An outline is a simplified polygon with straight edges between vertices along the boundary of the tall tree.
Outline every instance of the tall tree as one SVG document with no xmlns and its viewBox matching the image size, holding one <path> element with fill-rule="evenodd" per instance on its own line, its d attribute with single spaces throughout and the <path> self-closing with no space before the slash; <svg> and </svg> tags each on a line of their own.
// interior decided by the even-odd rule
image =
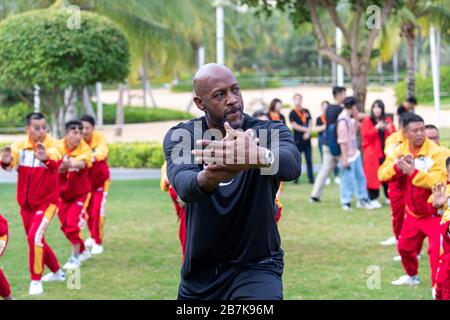
<svg viewBox="0 0 450 320">
<path fill-rule="evenodd" d="M 336 9 L 340 1 L 332 0 L 279 0 L 275 3 L 265 0 L 241 0 L 237 2 L 259 7 L 265 12 L 269 14 L 274 10 L 286 10 L 290 12 L 294 25 L 299 26 L 306 22 L 312 23 L 319 43 L 319 53 L 327 57 L 331 60 L 343 66 L 344 70 L 351 78 L 353 91 L 358 100 L 358 108 L 363 111 L 367 92 L 367 77 L 375 41 L 379 34 L 381 29 L 394 9 L 397 1 L 393 0 L 380 1 L 354 0 L 342 4 L 343 10 Z M 327 24 L 331 24 L 342 31 L 345 44 L 341 54 L 337 54 L 327 39 L 320 17 L 321 13 L 328 16 Z M 366 22 L 366 12 L 369 6 L 374 10 Z M 343 19 L 343 11 L 352 13 L 347 20 Z"/>
</svg>

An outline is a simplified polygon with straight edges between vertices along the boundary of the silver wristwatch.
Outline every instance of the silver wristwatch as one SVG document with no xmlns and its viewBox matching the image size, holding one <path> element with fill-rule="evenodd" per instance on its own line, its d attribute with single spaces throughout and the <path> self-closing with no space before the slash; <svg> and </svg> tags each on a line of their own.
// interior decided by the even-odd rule
<svg viewBox="0 0 450 320">
<path fill-rule="evenodd" d="M 271 150 L 266 149 L 264 155 L 264 167 L 269 167 L 274 163 L 275 159 L 274 155 L 273 154 Z"/>
</svg>

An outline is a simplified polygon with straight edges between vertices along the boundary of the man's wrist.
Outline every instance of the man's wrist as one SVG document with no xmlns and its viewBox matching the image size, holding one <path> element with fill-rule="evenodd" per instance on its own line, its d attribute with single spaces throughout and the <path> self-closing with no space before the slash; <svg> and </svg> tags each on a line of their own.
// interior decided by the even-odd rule
<svg viewBox="0 0 450 320">
<path fill-rule="evenodd" d="M 212 177 L 208 176 L 208 175 L 207 171 L 203 170 L 197 174 L 197 181 L 199 186 L 202 191 L 207 192 L 211 192 L 218 186 L 219 182 L 216 182 Z"/>
<path fill-rule="evenodd" d="M 258 147 L 258 167 L 266 168 L 271 166 L 274 162 L 274 156 L 272 152 L 271 151 L 267 149 L 262 147 Z"/>
</svg>

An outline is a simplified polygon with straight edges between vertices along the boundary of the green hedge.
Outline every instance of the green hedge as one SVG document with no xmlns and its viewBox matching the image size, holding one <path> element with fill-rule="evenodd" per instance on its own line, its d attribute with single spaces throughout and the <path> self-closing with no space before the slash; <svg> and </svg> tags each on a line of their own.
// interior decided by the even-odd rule
<svg viewBox="0 0 450 320">
<path fill-rule="evenodd" d="M 158 143 L 113 143 L 108 145 L 110 150 L 108 161 L 110 167 L 119 168 L 160 168 L 164 161 L 164 155 L 162 145 Z M 11 144 L 6 142 L 0 142 L 0 148 Z"/>
<path fill-rule="evenodd" d="M 260 79 L 253 77 L 244 77 L 238 79 L 241 89 L 258 89 L 262 87 L 265 88 L 278 88 L 282 87 L 282 81 L 277 78 L 271 78 L 267 79 L 261 84 Z M 190 92 L 193 90 L 192 81 L 182 81 L 172 87 L 172 92 Z"/>
<path fill-rule="evenodd" d="M 164 108 L 155 108 L 133 107 L 124 107 L 125 117 L 125 123 L 129 124 L 138 123 L 144 123 L 160 121 L 173 120 L 188 120 L 194 118 L 194 116 L 187 112 Z M 116 114 L 116 105 L 104 105 L 103 114 L 104 124 L 115 124 Z"/>
<path fill-rule="evenodd" d="M 164 161 L 164 155 L 162 145 L 157 143 L 117 143 L 108 145 L 110 150 L 108 161 L 110 167 L 137 168 L 157 168 L 161 167 Z"/>
<path fill-rule="evenodd" d="M 432 77 L 423 77 L 419 75 L 415 75 L 415 94 L 419 104 L 433 103 L 433 88 Z M 441 90 L 441 94 L 450 94 L 450 66 L 441 67 L 440 78 L 441 83 L 440 86 Z M 406 79 L 396 85 L 394 89 L 397 101 L 397 105 L 401 103 L 407 98 L 407 86 Z"/>
<path fill-rule="evenodd" d="M 24 103 L 19 103 L 12 106 L 0 106 L 0 128 L 16 128 L 25 126 L 25 117 L 28 113 L 33 112 L 33 108 Z"/>
<path fill-rule="evenodd" d="M 163 108 L 126 107 L 125 108 L 125 124 L 142 123 L 171 120 L 188 120 L 194 117 L 192 114 L 186 112 Z M 10 106 L 0 106 L 0 134 L 8 134 L 23 133 L 21 132 L 7 130 L 4 128 L 23 128 L 25 125 L 25 117 L 28 113 L 33 112 L 33 108 L 24 103 L 20 103 Z M 104 105 L 104 124 L 115 124 L 116 112 L 116 105 Z M 82 113 L 82 108 L 79 106 L 80 113 Z"/>
</svg>

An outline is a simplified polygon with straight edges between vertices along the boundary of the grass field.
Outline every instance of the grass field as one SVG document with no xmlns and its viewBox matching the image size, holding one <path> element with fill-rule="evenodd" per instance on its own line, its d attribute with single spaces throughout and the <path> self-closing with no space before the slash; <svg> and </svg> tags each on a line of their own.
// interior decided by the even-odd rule
<svg viewBox="0 0 450 320">
<path fill-rule="evenodd" d="M 382 247 L 378 243 L 391 235 L 390 214 L 387 208 L 375 211 L 355 210 L 351 212 L 342 212 L 338 204 L 338 188 L 334 186 L 327 187 L 322 205 L 314 205 L 307 202 L 311 187 L 306 184 L 295 185 L 288 183 L 282 198 L 285 208 L 279 225 L 285 256 L 284 291 L 286 299 L 431 299 L 428 261 L 426 252 L 420 263 L 421 285 L 413 287 L 393 287 L 389 283 L 404 273 L 399 262 L 393 262 L 392 258 L 396 253 L 395 247 Z M 108 218 L 106 228 L 105 253 L 84 264 L 81 270 L 81 290 L 69 290 L 64 283 L 45 284 L 45 294 L 37 299 L 175 299 L 179 280 L 180 250 L 177 235 L 177 221 L 169 196 L 159 191 L 159 181 L 118 181 L 113 183 L 107 208 Z M 14 296 L 19 299 L 29 299 L 27 292 L 29 283 L 26 242 L 15 199 L 15 184 L 0 185 L 0 209 L 10 222 L 10 243 L 0 262 L 10 280 Z M 61 263 L 65 262 L 69 254 L 69 245 L 59 228 L 59 222 L 56 217 L 47 233 L 47 241 L 54 249 Z M 381 284 L 379 289 L 368 289 L 367 281 L 370 276 L 367 272 L 371 265 L 380 270 Z"/>
</svg>

